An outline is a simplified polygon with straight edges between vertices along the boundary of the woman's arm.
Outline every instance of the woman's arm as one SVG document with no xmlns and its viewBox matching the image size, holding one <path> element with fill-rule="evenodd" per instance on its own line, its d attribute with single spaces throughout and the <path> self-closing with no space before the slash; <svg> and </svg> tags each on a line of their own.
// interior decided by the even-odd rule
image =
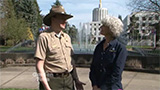
<svg viewBox="0 0 160 90">
<path fill-rule="evenodd" d="M 117 54 L 115 59 L 114 62 L 111 75 L 111 88 L 114 88 L 116 86 L 116 82 L 120 80 L 121 80 L 121 76 L 125 65 L 125 63 L 127 56 L 127 51 L 125 47 L 121 47 L 118 51 L 117 49 L 117 53 L 115 54 Z"/>
</svg>

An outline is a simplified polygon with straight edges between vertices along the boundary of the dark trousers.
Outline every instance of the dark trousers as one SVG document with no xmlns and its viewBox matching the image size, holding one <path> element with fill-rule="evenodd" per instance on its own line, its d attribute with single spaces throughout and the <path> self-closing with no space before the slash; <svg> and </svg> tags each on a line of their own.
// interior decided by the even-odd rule
<svg viewBox="0 0 160 90">
<path fill-rule="evenodd" d="M 73 79 L 70 73 L 68 76 L 58 77 L 47 77 L 48 79 L 49 86 L 50 86 L 52 90 L 75 90 L 74 87 Z M 39 85 L 39 89 L 41 90 L 45 90 L 42 83 L 40 81 Z"/>
</svg>

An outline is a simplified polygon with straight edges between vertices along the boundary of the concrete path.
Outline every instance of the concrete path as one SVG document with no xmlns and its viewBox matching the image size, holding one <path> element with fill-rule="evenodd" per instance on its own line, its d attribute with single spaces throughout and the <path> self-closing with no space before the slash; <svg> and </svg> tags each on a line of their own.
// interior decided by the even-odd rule
<svg viewBox="0 0 160 90">
<path fill-rule="evenodd" d="M 37 75 L 34 67 L 33 66 L 29 66 L 25 67 L 21 66 L 22 67 L 11 67 L 1 68 L 0 73 L 0 88 L 23 88 L 38 89 Z M 160 90 L 160 74 L 158 74 L 145 73 L 139 72 L 125 71 L 124 70 L 122 79 L 123 78 L 122 82 L 123 84 L 124 90 Z M 89 78 L 89 68 L 77 68 L 77 70 L 80 80 L 87 84 L 84 86 L 85 90 L 92 90 L 91 87 L 91 86 L 88 76 Z"/>
</svg>

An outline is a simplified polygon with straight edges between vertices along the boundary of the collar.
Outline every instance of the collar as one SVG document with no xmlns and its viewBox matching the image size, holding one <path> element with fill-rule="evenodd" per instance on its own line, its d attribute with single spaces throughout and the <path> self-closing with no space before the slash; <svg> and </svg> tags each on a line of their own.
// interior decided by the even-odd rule
<svg viewBox="0 0 160 90">
<path fill-rule="evenodd" d="M 115 45 L 117 41 L 117 39 L 115 39 L 109 42 L 110 45 Z"/>
<path fill-rule="evenodd" d="M 62 31 L 61 30 L 59 34 L 55 33 L 56 32 L 50 29 L 47 30 L 51 33 L 51 35 L 54 39 L 54 37 L 61 38 L 59 37 L 64 37 L 64 32 Z"/>
<path fill-rule="evenodd" d="M 113 40 L 109 42 L 109 45 L 113 46 L 115 43 L 116 45 L 117 39 L 113 39 Z M 106 39 L 105 39 L 101 42 L 104 43 Z"/>
</svg>

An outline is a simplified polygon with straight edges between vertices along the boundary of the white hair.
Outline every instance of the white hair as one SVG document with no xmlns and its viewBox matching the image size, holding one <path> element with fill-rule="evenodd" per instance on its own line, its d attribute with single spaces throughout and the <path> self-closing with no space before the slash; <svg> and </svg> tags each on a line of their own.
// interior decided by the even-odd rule
<svg viewBox="0 0 160 90">
<path fill-rule="evenodd" d="M 102 22 L 102 25 L 109 27 L 109 30 L 113 33 L 113 37 L 117 37 L 121 35 L 120 34 L 123 30 L 123 24 L 121 20 L 115 17 L 107 15 L 106 18 L 102 19 L 101 24 Z"/>
</svg>

